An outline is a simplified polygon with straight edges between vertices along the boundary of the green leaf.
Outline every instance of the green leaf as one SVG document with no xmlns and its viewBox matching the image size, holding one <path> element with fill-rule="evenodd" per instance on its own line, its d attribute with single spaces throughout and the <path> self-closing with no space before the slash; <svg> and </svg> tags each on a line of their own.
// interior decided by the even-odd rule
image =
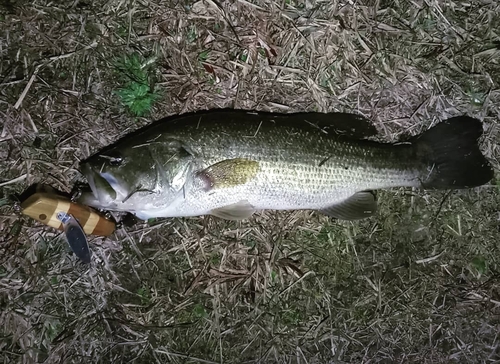
<svg viewBox="0 0 500 364">
<path fill-rule="evenodd" d="M 158 99 L 159 95 L 152 93 L 149 86 L 145 84 L 141 84 L 136 82 L 133 82 L 128 85 L 128 87 L 117 91 L 116 94 L 121 98 L 121 102 L 130 109 L 132 113 L 138 116 L 141 116 L 151 111 L 152 106 L 154 102 Z"/>
<path fill-rule="evenodd" d="M 53 341 L 58 335 L 61 332 L 62 326 L 58 319 L 53 319 L 55 320 L 47 321 L 43 324 L 46 328 L 46 334 L 49 341 Z"/>
<path fill-rule="evenodd" d="M 208 316 L 208 315 L 203 305 L 198 303 L 193 308 L 193 313 L 195 317 L 200 318 L 204 318 Z"/>
<path fill-rule="evenodd" d="M 194 26 L 190 26 L 187 35 L 187 41 L 190 43 L 194 42 L 197 38 L 196 27 Z"/>
<path fill-rule="evenodd" d="M 115 66 L 118 72 L 118 75 L 122 78 L 124 82 L 132 81 L 143 84 L 148 84 L 148 74 L 147 69 L 150 63 L 141 61 L 141 60 L 136 52 L 131 55 L 125 56 L 116 60 L 115 62 Z"/>
<path fill-rule="evenodd" d="M 144 286 L 142 286 L 142 287 L 138 289 L 137 294 L 140 296 L 142 305 L 145 305 L 149 304 L 150 300 L 150 292 L 148 288 Z"/>
<path fill-rule="evenodd" d="M 273 284 L 276 280 L 277 274 L 273 269 L 270 274 L 271 281 Z"/>
<path fill-rule="evenodd" d="M 20 223 L 16 221 L 12 226 L 10 231 L 10 235 L 12 236 L 16 236 L 20 234 L 21 230 L 21 225 Z"/>
<path fill-rule="evenodd" d="M 210 260 L 211 264 L 216 265 L 220 264 L 221 258 L 219 254 L 220 253 L 215 252 L 212 252 L 211 256 L 210 254 Z"/>
<path fill-rule="evenodd" d="M 145 60 L 137 53 L 124 56 L 115 60 L 114 64 L 118 76 L 122 85 L 115 93 L 119 96 L 122 104 L 128 108 L 130 112 L 137 116 L 141 116 L 150 112 L 154 103 L 159 97 L 152 89 L 150 85 L 150 70 L 155 62 L 155 57 Z"/>
<path fill-rule="evenodd" d="M 487 264 L 484 258 L 479 256 L 475 257 L 474 257 L 471 263 L 473 267 L 477 270 L 479 274 L 483 274 L 486 272 L 487 268 Z"/>
<path fill-rule="evenodd" d="M 202 52 L 198 55 L 198 59 L 203 62 L 204 61 L 206 61 L 210 52 L 210 50 L 206 50 Z"/>
</svg>

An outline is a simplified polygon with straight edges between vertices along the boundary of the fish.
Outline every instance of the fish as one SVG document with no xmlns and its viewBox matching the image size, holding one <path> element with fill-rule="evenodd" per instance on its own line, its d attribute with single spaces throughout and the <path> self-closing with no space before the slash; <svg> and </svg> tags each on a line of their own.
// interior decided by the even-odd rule
<svg viewBox="0 0 500 364">
<path fill-rule="evenodd" d="M 155 122 L 124 137 L 81 162 L 80 169 L 90 186 L 79 195 L 78 202 L 103 210 L 130 212 L 142 220 L 161 217 L 184 217 L 210 215 L 232 220 L 246 219 L 259 210 L 314 210 L 340 220 L 356 220 L 373 216 L 377 210 L 377 190 L 401 187 L 442 190 L 471 188 L 487 184 L 493 177 L 493 169 L 480 149 L 479 140 L 483 132 L 482 122 L 469 116 L 458 116 L 442 121 L 420 134 L 394 143 L 380 141 L 376 127 L 362 116 L 350 113 L 323 113 L 317 112 L 279 113 L 226 109 L 217 109 L 171 116 Z"/>
</svg>

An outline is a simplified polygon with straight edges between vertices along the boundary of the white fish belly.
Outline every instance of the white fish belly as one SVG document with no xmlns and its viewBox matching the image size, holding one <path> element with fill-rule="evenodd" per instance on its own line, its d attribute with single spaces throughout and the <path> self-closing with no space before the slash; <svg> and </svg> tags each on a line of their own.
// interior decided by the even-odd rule
<svg viewBox="0 0 500 364">
<path fill-rule="evenodd" d="M 164 216 L 193 216 L 209 214 L 213 210 L 243 201 L 247 201 L 257 210 L 280 210 L 321 209 L 339 203 L 360 191 L 394 187 L 413 186 L 418 186 L 419 182 L 415 177 L 419 173 L 415 171 L 388 170 L 378 171 L 334 171 L 326 169 L 323 173 L 286 173 L 279 171 L 275 173 L 260 173 L 254 180 L 238 186 L 208 190 L 202 185 L 195 182 L 187 188 L 186 193 L 173 204 L 160 212 Z"/>
</svg>

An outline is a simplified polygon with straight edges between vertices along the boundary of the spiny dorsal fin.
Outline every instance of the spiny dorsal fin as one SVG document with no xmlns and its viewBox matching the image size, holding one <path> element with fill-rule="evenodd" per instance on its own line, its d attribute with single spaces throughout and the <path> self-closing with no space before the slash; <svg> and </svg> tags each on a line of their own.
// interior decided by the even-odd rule
<svg viewBox="0 0 500 364">
<path fill-rule="evenodd" d="M 372 123 L 362 116 L 356 114 L 335 112 L 331 113 L 320 113 L 295 113 L 289 115 L 290 121 L 299 121 L 301 119 L 318 127 L 325 132 L 337 135 L 342 135 L 350 138 L 359 139 L 363 139 L 377 135 L 377 130 Z"/>
</svg>

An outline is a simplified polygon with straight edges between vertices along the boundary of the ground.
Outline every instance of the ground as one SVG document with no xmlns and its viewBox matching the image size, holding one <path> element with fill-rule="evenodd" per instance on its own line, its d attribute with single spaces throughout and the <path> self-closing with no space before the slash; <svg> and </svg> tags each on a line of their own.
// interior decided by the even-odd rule
<svg viewBox="0 0 500 364">
<path fill-rule="evenodd" d="M 34 183 L 45 183 L 68 193 L 79 178 L 78 161 L 125 134 L 162 117 L 195 110 L 224 107 L 285 112 L 306 111 L 359 113 L 372 121 L 385 141 L 395 141 L 403 135 L 414 135 L 449 117 L 466 114 L 484 121 L 485 132 L 480 145 L 497 172 L 500 165 L 500 7 L 496 1 L 416 0 L 298 1 L 294 0 L 174 1 L 130 0 L 17 1 L 1 0 L 0 5 L 0 359 L 4 363 L 492 363 L 500 361 L 500 201 L 498 179 L 473 190 L 436 192 L 398 188 L 379 193 L 380 209 L 375 217 L 355 222 L 339 222 L 310 211 L 264 212 L 244 222 L 228 222 L 212 217 L 165 219 L 121 228 L 110 238 L 90 237 L 93 259 L 91 266 L 82 265 L 70 252 L 61 234 L 19 213 L 13 198 Z"/>
</svg>

